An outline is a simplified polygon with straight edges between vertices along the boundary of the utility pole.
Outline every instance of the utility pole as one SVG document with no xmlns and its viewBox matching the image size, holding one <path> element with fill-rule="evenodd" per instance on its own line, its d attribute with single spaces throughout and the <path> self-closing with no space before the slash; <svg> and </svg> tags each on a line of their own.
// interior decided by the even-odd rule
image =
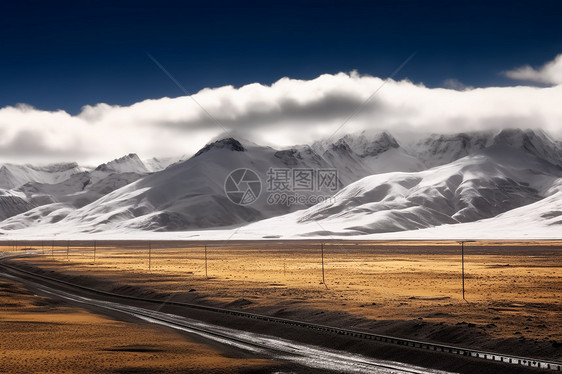
<svg viewBox="0 0 562 374">
<path fill-rule="evenodd" d="M 97 242 L 98 241 L 94 240 L 93 256 L 93 258 L 94 256 L 93 261 L 95 265 L 96 258 L 96 254 Z"/>
<path fill-rule="evenodd" d="M 464 243 L 469 242 L 474 242 L 474 240 L 465 240 L 459 242 L 461 245 L 461 259 L 462 279 L 462 297 L 464 301 L 468 303 L 468 302 L 465 297 L 465 281 L 464 262 Z"/>
<path fill-rule="evenodd" d="M 51 252 L 52 257 L 54 260 L 54 241 L 52 241 L 52 245 Z"/>
<path fill-rule="evenodd" d="M 151 272 L 151 243 L 149 240 L 149 272 Z"/>
<path fill-rule="evenodd" d="M 67 261 L 69 261 L 69 242 L 67 239 Z"/>
<path fill-rule="evenodd" d="M 464 269 L 464 242 L 461 242 L 461 250 L 462 274 L 462 294 L 463 300 L 465 300 L 466 302 L 465 295 L 465 288 Z"/>
<path fill-rule="evenodd" d="M 208 272 L 207 255 L 207 245 L 205 245 L 205 271 L 206 277 L 208 280 Z"/>
<path fill-rule="evenodd" d="M 325 277 L 324 262 L 324 243 L 321 243 L 321 247 L 322 265 L 322 281 L 326 288 L 327 290 L 328 288 L 325 281 Z"/>
</svg>

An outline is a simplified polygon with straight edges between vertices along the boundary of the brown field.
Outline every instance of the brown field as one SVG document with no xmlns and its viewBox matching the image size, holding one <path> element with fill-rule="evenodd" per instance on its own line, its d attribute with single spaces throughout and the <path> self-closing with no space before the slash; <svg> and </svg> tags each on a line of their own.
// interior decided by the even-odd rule
<svg viewBox="0 0 562 374">
<path fill-rule="evenodd" d="M 219 350 L 199 342 L 190 340 L 172 330 L 147 324 L 123 322 L 91 313 L 79 308 L 65 306 L 64 302 L 34 295 L 20 284 L 0 278 L 0 373 L 72 373 L 174 372 L 191 373 L 210 372 L 231 373 L 248 372 L 266 367 L 275 368 L 274 363 L 270 361 L 245 357 L 228 357 Z"/>
<path fill-rule="evenodd" d="M 311 241 L 293 242 L 247 242 L 209 243 L 207 249 L 207 278 L 205 266 L 205 251 L 203 243 L 153 242 L 149 247 L 148 242 L 100 242 L 96 244 L 95 263 L 92 242 L 74 242 L 68 243 L 19 243 L 19 248 L 37 248 L 42 253 L 38 256 L 10 260 L 15 263 L 27 264 L 81 278 L 88 275 L 89 282 L 108 291 L 154 295 L 174 300 L 222 306 L 290 318 L 371 330 L 379 333 L 501 350 L 508 347 L 511 353 L 556 359 L 561 358 L 560 342 L 562 338 L 562 241 L 526 242 L 478 242 L 465 244 L 465 276 L 466 302 L 462 298 L 460 245 L 455 242 L 327 242 L 324 247 L 325 286 L 322 282 L 321 245 Z M 15 249 L 7 244 L 3 249 L 7 251 Z"/>
</svg>

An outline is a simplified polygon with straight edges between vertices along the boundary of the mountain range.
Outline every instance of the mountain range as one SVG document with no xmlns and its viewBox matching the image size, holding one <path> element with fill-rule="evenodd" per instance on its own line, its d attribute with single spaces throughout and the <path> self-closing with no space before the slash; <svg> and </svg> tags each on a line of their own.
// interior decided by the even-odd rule
<svg viewBox="0 0 562 374">
<path fill-rule="evenodd" d="M 509 235 L 509 227 L 518 227 L 516 218 L 523 213 L 533 218 L 526 226 L 534 236 L 555 236 L 562 226 L 562 143 L 540 130 L 507 129 L 502 131 L 428 135 L 415 141 L 400 141 L 387 132 L 362 132 L 282 149 L 277 149 L 230 137 L 211 142 L 190 157 L 142 160 L 134 153 L 92 168 L 70 163 L 41 166 L 5 164 L 0 166 L 0 236 L 46 236 L 73 234 L 127 233 L 134 236 L 154 232 L 194 232 L 203 236 L 208 232 L 235 230 L 254 238 L 351 237 L 369 237 L 382 234 L 399 233 L 416 237 L 432 231 L 436 237 L 446 229 L 460 237 L 467 231 L 478 237 L 478 224 L 489 230 L 496 223 L 503 227 L 502 235 Z M 337 176 L 333 188 L 296 188 L 295 174 L 285 180 L 292 188 L 276 191 L 272 186 L 280 180 L 272 177 L 273 173 L 297 173 L 319 184 L 319 173 L 329 171 Z M 247 188 L 249 184 L 236 169 L 254 171 L 261 183 L 252 185 L 259 187 L 248 204 L 236 204 L 225 191 L 231 188 Z M 270 200 L 273 195 L 278 196 L 281 191 L 283 197 L 298 195 L 303 198 L 294 204 Z"/>
</svg>

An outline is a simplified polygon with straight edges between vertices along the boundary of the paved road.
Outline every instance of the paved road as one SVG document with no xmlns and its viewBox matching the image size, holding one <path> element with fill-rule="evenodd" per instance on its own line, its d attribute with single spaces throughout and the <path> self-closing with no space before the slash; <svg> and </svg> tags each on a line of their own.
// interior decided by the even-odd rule
<svg viewBox="0 0 562 374">
<path fill-rule="evenodd" d="M 104 309 L 113 312 L 123 313 L 148 322 L 161 325 L 192 334 L 260 356 L 293 363 L 300 366 L 329 371 L 344 373 L 446 373 L 444 372 L 391 361 L 379 360 L 368 357 L 306 344 L 257 333 L 243 331 L 219 326 L 173 314 L 156 311 L 123 303 L 97 299 L 83 296 L 73 293 L 56 289 L 10 274 L 3 273 L 2 276 L 28 285 L 44 294 L 57 298 L 62 298 L 73 302 Z"/>
</svg>

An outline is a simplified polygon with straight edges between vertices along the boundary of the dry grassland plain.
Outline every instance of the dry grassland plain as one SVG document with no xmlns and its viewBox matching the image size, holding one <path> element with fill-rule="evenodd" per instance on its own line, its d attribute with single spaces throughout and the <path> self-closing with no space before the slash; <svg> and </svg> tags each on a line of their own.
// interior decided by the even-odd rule
<svg viewBox="0 0 562 374">
<path fill-rule="evenodd" d="M 218 349 L 187 338 L 172 330 L 138 322 L 125 322 L 91 313 L 81 308 L 71 307 L 60 301 L 34 295 L 21 285 L 0 277 L 0 373 L 69 373 L 73 372 L 88 373 L 163 372 L 199 373 L 203 372 L 230 373 L 251 372 L 267 367 L 274 370 L 277 365 L 270 361 L 241 356 L 237 357 L 229 357 Z"/>
<path fill-rule="evenodd" d="M 562 241 L 525 242 L 503 241 L 466 243 L 464 253 L 466 302 L 462 298 L 461 259 L 460 245 L 455 241 L 393 242 L 325 242 L 324 247 L 324 285 L 322 278 L 321 243 L 312 241 L 206 243 L 196 242 L 97 242 L 95 250 L 91 242 L 19 243 L 18 251 L 35 247 L 39 254 L 32 257 L 13 259 L 12 263 L 53 271 L 108 291 L 165 298 L 171 296 L 171 300 L 221 306 L 289 318 L 360 329 L 417 339 L 506 351 L 516 354 L 559 359 L 562 336 Z M 15 249 L 7 244 L 3 249 L 7 251 Z"/>
</svg>

